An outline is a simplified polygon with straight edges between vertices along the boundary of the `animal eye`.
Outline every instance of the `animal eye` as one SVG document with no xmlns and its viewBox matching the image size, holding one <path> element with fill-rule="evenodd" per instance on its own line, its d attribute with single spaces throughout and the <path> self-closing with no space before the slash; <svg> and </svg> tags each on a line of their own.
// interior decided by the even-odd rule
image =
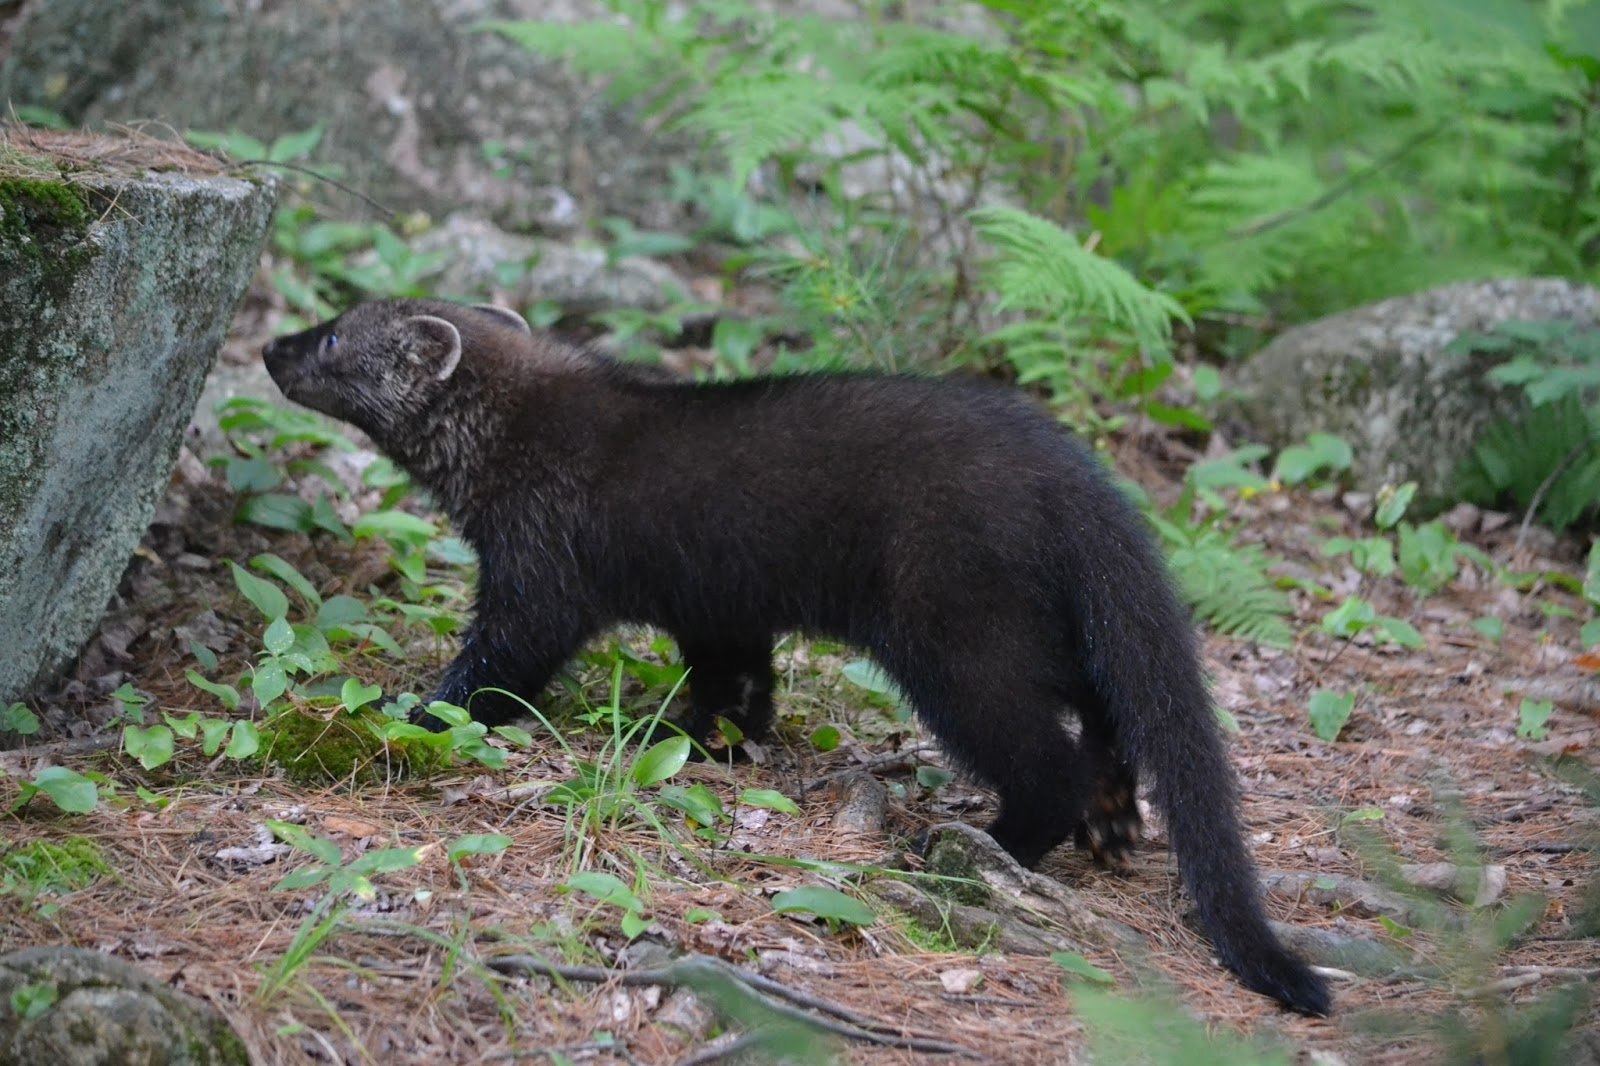
<svg viewBox="0 0 1600 1066">
<path fill-rule="evenodd" d="M 321 340 L 319 347 L 320 354 L 326 354 L 331 352 L 338 347 L 338 336 L 335 334 L 328 334 Z"/>
</svg>

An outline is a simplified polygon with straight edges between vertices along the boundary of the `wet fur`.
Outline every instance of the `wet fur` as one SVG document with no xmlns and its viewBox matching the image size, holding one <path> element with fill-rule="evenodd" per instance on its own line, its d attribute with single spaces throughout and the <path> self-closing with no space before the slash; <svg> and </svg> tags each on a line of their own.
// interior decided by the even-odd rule
<svg viewBox="0 0 1600 1066">
<path fill-rule="evenodd" d="M 1141 520 L 1093 457 L 1018 393 L 983 385 L 906 377 L 822 374 L 698 384 L 665 380 L 531 332 L 502 313 L 422 300 L 360 305 L 339 319 L 267 346 L 267 368 L 291 398 L 356 424 L 431 491 L 481 557 L 476 615 L 435 697 L 468 707 L 477 721 L 504 722 L 519 708 L 476 690 L 500 686 L 532 699 L 590 636 L 618 622 L 652 623 L 673 635 L 690 670 L 690 732 L 703 739 L 723 714 L 757 737 L 772 721 L 772 640 L 787 630 L 829 636 L 866 648 L 894 679 L 949 756 L 998 792 L 1001 807 L 989 833 L 1023 864 L 1032 866 L 1071 835 L 1105 861 L 1119 861 L 1137 836 L 1136 779 L 1147 777 L 1202 924 L 1223 962 L 1250 987 L 1308 1014 L 1329 1010 L 1325 983 L 1282 947 L 1267 925 L 1236 811 L 1235 781 L 1203 682 L 1190 623 Z M 442 319 L 459 335 L 459 361 L 440 377 L 448 356 Z"/>
</svg>

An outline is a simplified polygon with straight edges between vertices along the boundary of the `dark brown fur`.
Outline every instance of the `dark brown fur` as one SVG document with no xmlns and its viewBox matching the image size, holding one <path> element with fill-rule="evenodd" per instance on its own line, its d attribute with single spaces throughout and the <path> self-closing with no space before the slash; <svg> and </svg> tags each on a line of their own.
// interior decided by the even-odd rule
<svg viewBox="0 0 1600 1066">
<path fill-rule="evenodd" d="M 585 639 L 619 621 L 651 623 L 672 633 L 690 670 L 690 733 L 703 739 L 723 714 L 757 737 L 772 721 L 772 639 L 785 630 L 830 635 L 868 649 L 895 680 L 950 756 L 999 792 L 1000 811 L 989 832 L 1029 866 L 1071 835 L 1109 861 L 1126 852 L 1136 832 L 1135 774 L 1149 775 L 1185 880 L 1219 956 L 1248 985 L 1299 1011 L 1326 1013 L 1330 999 L 1323 981 L 1280 945 L 1267 925 L 1237 818 L 1234 780 L 1199 668 L 1191 628 L 1141 520 L 1091 456 L 1021 396 L 998 388 L 903 377 L 823 374 L 708 384 L 669 382 L 533 333 L 507 314 L 424 300 L 360 305 L 336 320 L 268 345 L 267 366 L 288 397 L 357 425 L 433 493 L 481 557 L 476 616 L 436 695 L 493 724 L 515 715 L 517 705 L 477 690 L 500 686 L 532 700 Z"/>
</svg>

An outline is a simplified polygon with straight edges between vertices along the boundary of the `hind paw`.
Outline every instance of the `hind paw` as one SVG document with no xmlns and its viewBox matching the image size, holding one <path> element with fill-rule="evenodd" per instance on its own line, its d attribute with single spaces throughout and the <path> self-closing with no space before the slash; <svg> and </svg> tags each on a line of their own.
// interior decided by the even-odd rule
<svg viewBox="0 0 1600 1066">
<path fill-rule="evenodd" d="M 1102 867 L 1114 869 L 1127 867 L 1132 851 L 1142 836 L 1142 820 L 1138 810 L 1132 782 L 1120 778 L 1103 782 L 1091 799 L 1083 820 L 1076 826 L 1075 841 L 1078 847 L 1089 851 L 1096 864 Z"/>
</svg>

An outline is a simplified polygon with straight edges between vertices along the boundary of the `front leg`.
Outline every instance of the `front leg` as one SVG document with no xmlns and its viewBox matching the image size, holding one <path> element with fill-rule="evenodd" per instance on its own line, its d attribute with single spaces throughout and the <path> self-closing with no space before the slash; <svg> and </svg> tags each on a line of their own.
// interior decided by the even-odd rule
<svg viewBox="0 0 1600 1066">
<path fill-rule="evenodd" d="M 520 602 L 518 615 L 496 610 L 490 605 L 508 600 L 484 597 L 464 638 L 461 651 L 448 666 L 431 701 L 444 701 L 467 709 L 473 720 L 491 727 L 509 722 L 527 711 L 521 702 L 493 689 L 506 690 L 531 703 L 588 636 L 587 629 L 569 617 L 565 622 L 555 622 L 557 611 L 539 611 L 526 601 Z M 449 726 L 419 705 L 412 710 L 411 721 L 439 733 Z"/>
</svg>

